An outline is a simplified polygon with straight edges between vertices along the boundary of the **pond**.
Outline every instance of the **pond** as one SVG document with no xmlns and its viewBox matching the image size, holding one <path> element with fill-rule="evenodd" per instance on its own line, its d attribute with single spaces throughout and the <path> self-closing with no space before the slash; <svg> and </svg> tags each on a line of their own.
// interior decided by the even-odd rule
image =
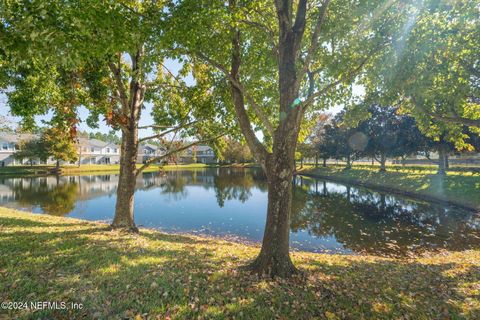
<svg viewBox="0 0 480 320">
<path fill-rule="evenodd" d="M 295 182 L 291 224 L 291 246 L 303 251 L 343 253 L 347 254 L 364 253 L 386 256 L 402 256 L 440 249 L 463 250 L 480 246 L 480 217 L 478 213 L 357 187 L 310 178 L 295 176 Z M 267 203 L 267 184 L 261 171 L 257 169 L 222 169 L 176 170 L 143 174 L 137 181 L 135 199 L 135 220 L 138 225 L 170 232 L 192 233 L 226 237 L 244 241 L 261 241 L 264 227 Z M 23 210 L 90 220 L 110 221 L 113 217 L 118 174 L 107 175 L 56 176 L 28 178 L 23 177 L 0 179 L 0 205 Z"/>
</svg>

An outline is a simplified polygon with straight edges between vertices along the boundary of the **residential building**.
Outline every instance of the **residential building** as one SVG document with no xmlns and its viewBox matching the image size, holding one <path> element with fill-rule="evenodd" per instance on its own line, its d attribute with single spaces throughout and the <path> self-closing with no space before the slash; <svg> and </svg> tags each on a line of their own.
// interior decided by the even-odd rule
<svg viewBox="0 0 480 320">
<path fill-rule="evenodd" d="M 156 157 L 160 156 L 166 153 L 166 149 L 152 144 L 140 144 L 138 148 L 137 163 L 145 163 L 149 160 Z M 156 161 L 156 163 L 161 163 L 165 161 L 159 160 L 161 161 Z"/>
<path fill-rule="evenodd" d="M 0 167 L 5 166 L 15 165 L 19 165 L 23 164 L 21 161 L 14 159 L 13 154 L 18 151 L 20 146 L 22 142 L 27 141 L 36 137 L 31 134 L 20 134 L 4 132 L 0 132 Z M 39 164 L 39 161 L 35 161 L 31 164 Z"/>
<path fill-rule="evenodd" d="M 109 142 L 105 142 L 97 139 L 93 139 L 79 138 L 78 152 L 79 156 L 79 164 L 118 164 L 120 161 L 120 146 Z"/>
<path fill-rule="evenodd" d="M 119 164 L 120 160 L 120 155 L 121 149 L 119 145 L 110 142 L 106 142 L 96 139 L 81 138 L 79 138 L 77 147 L 79 159 L 76 164 L 84 165 L 87 164 Z M 19 150 L 19 146 L 24 142 L 39 137 L 31 134 L 23 134 L 0 132 L 0 166 L 22 165 L 31 164 L 35 165 L 42 164 L 55 164 L 55 159 L 48 159 L 47 162 L 41 162 L 37 159 L 30 162 L 26 158 L 22 161 L 14 159 L 14 153 Z M 156 157 L 165 153 L 165 149 L 151 144 L 140 144 L 137 159 L 138 163 L 144 163 L 151 158 Z"/>
<path fill-rule="evenodd" d="M 181 156 L 181 163 L 202 163 L 207 164 L 216 163 L 217 159 L 214 150 L 208 146 L 204 145 L 200 145 L 196 146 L 193 146 L 187 150 L 185 154 Z"/>
</svg>

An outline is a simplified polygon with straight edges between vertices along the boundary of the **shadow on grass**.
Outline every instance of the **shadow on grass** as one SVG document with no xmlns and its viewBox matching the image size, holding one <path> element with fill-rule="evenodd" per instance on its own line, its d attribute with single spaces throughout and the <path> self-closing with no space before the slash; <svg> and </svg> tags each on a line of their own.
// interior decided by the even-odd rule
<svg viewBox="0 0 480 320">
<path fill-rule="evenodd" d="M 474 288 L 480 280 L 479 265 L 463 265 L 452 263 L 430 265 L 399 260 L 373 259 L 320 255 L 307 259 L 295 253 L 297 263 L 305 270 L 305 277 L 291 279 L 287 281 L 262 279 L 237 271 L 237 267 L 253 256 L 255 250 L 237 245 L 212 241 L 202 241 L 182 235 L 168 235 L 146 232 L 136 235 L 124 234 L 81 223 L 66 224 L 65 230 L 59 231 L 47 223 L 21 219 L 0 217 L 0 223 L 8 231 L 0 241 L 0 301 L 63 301 L 83 303 L 83 310 L 9 311 L 9 316 L 19 318 L 40 318 L 57 319 L 96 318 L 100 319 L 146 317 L 189 319 L 195 318 L 232 319 L 262 319 L 359 318 L 392 319 L 407 315 L 411 318 L 427 319 L 464 317 L 473 319 L 479 315 L 478 290 Z"/>
</svg>

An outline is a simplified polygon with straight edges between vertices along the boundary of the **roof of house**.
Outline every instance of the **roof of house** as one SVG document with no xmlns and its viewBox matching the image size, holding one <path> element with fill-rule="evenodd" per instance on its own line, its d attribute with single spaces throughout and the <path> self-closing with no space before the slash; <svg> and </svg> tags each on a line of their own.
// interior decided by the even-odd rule
<svg viewBox="0 0 480 320">
<path fill-rule="evenodd" d="M 14 133 L 4 132 L 0 132 L 0 141 L 2 141 L 12 143 L 17 143 L 21 141 L 29 140 L 34 138 L 38 138 L 38 135 L 31 134 L 25 133 Z"/>
<path fill-rule="evenodd" d="M 141 147 L 145 148 L 149 148 L 153 150 L 157 150 L 159 147 L 155 145 L 146 143 L 147 144 L 142 144 Z"/>
<path fill-rule="evenodd" d="M 198 145 L 191 148 L 195 148 L 197 152 L 198 151 L 205 151 L 212 150 L 212 148 L 208 146 L 204 145 Z"/>
<path fill-rule="evenodd" d="M 80 139 L 79 137 L 79 143 L 84 146 L 88 146 L 102 148 L 109 146 L 120 147 L 114 143 L 102 141 L 97 139 L 93 139 L 85 138 L 81 137 Z"/>
</svg>

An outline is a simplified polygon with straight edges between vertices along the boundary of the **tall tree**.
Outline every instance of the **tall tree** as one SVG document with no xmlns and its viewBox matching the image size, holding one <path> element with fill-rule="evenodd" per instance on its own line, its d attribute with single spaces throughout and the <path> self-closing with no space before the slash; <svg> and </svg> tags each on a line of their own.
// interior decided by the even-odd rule
<svg viewBox="0 0 480 320">
<path fill-rule="evenodd" d="M 329 138 L 326 133 L 327 130 L 330 126 L 332 118 L 331 114 L 325 113 L 321 113 L 318 117 L 315 124 L 309 139 L 313 146 L 313 154 L 315 158 L 315 166 L 318 166 L 318 160 L 319 158 L 323 160 L 322 166 L 326 167 L 326 162 L 332 155 L 331 149 L 329 145 L 334 143 L 334 141 L 329 141 Z"/>
<path fill-rule="evenodd" d="M 164 2 L 131 1 L 127 2 L 109 1 L 35 2 L 16 0 L 7 3 L 0 12 L 3 23 L 0 32 L 7 37 L 5 59 L 10 63 L 1 66 L 12 79 L 2 85 L 13 89 L 9 97 L 9 103 L 14 114 L 22 116 L 33 125 L 33 116 L 54 109 L 60 114 L 68 114 L 74 129 L 78 120 L 78 106 L 85 105 L 90 111 L 89 124 L 94 126 L 102 115 L 111 127 L 122 132 L 120 171 L 115 212 L 112 227 L 135 231 L 133 204 L 135 179 L 149 165 L 195 144 L 215 137 L 215 128 L 208 123 L 222 123 L 212 115 L 215 103 L 208 94 L 195 87 L 188 86 L 182 78 L 187 75 L 188 64 L 184 66 L 183 74 L 175 74 L 165 67 L 168 49 L 162 45 Z M 193 141 L 176 149 L 169 149 L 163 155 L 150 159 L 142 167 L 136 168 L 138 145 L 151 139 L 185 135 L 196 136 Z M 154 124 L 147 126 L 138 125 L 146 102 L 153 103 Z M 155 131 L 153 135 L 139 138 L 139 130 L 148 129 Z M 211 121 L 198 122 L 205 117 Z"/>
<path fill-rule="evenodd" d="M 397 107 L 385 107 L 378 105 L 372 105 L 367 108 L 370 115 L 367 120 L 362 121 L 357 128 L 360 132 L 364 133 L 367 139 L 368 143 L 364 151 L 364 153 L 372 157 L 380 163 L 380 172 L 386 171 L 386 164 L 387 158 L 400 157 L 414 153 L 418 151 L 422 150 L 422 138 L 419 130 L 415 123 L 414 119 L 408 116 L 399 114 Z"/>
<path fill-rule="evenodd" d="M 31 166 L 35 160 L 46 161 L 49 156 L 46 151 L 45 147 L 41 140 L 37 138 L 32 138 L 34 139 L 25 140 L 18 142 L 18 149 L 13 155 L 15 159 L 19 160 L 23 163 L 23 159 L 27 159 Z"/>
<path fill-rule="evenodd" d="M 389 35 L 401 26 L 397 19 L 402 19 L 406 5 L 388 1 L 357 1 L 339 2 L 326 0 L 322 1 L 292 0 L 260 1 L 203 1 L 185 0 L 175 2 L 169 12 L 173 18 L 169 23 L 173 30 L 172 44 L 181 55 L 187 55 L 199 63 L 205 64 L 210 68 L 212 83 L 218 83 L 221 76 L 229 82 L 231 102 L 240 128 L 253 155 L 265 171 L 268 182 L 268 205 L 267 220 L 260 254 L 248 268 L 258 273 L 285 277 L 297 272 L 289 256 L 289 231 L 292 197 L 291 193 L 295 151 L 303 119 L 319 108 L 324 107 L 351 90 L 351 83 L 389 43 Z M 264 135 L 264 144 L 255 133 L 261 130 Z"/>
</svg>

